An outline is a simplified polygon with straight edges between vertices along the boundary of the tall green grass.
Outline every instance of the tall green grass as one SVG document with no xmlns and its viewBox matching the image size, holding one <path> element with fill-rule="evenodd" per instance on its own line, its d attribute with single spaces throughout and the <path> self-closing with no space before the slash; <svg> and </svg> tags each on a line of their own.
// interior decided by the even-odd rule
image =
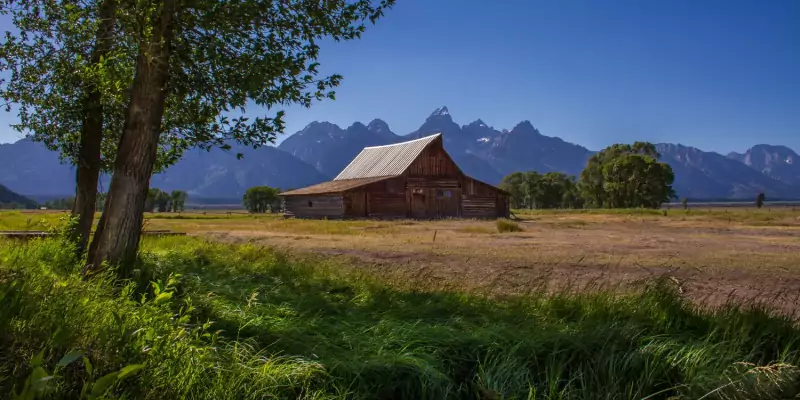
<svg viewBox="0 0 800 400">
<path fill-rule="evenodd" d="M 667 283 L 655 282 L 638 294 L 575 293 L 494 299 L 448 291 L 421 291 L 393 286 L 329 261 L 299 262 L 264 247 L 226 245 L 189 238 L 148 239 L 133 278 L 123 283 L 106 276 L 87 282 L 80 280 L 70 246 L 55 240 L 37 240 L 25 245 L 0 243 L 0 398 L 22 388 L 32 373 L 31 361 L 43 350 L 40 364 L 51 377 L 38 384 L 47 398 L 75 398 L 101 378 L 132 365 L 142 367 L 134 374 L 111 382 L 107 396 L 117 398 L 179 398 L 224 399 L 274 398 L 329 399 L 750 399 L 793 398 L 800 388 L 800 329 L 788 318 L 771 315 L 755 305 L 732 305 L 716 311 L 701 311 L 682 301 Z M 83 354 L 65 367 L 55 367 L 65 354 Z"/>
</svg>

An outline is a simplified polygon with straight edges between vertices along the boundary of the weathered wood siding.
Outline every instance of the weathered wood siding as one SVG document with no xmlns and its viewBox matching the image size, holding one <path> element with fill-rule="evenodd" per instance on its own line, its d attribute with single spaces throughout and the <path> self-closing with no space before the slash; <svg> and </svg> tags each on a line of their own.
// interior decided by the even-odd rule
<svg viewBox="0 0 800 400">
<path fill-rule="evenodd" d="M 345 211 L 344 212 L 345 217 L 350 218 L 363 218 L 367 216 L 367 194 L 365 191 L 355 190 L 344 193 L 343 198 Z"/>
<path fill-rule="evenodd" d="M 445 151 L 442 146 L 441 140 L 433 143 L 418 156 L 412 163 L 406 171 L 406 176 L 411 177 L 417 177 L 421 176 L 432 177 L 458 177 L 460 170 L 452 159 Z"/>
<path fill-rule="evenodd" d="M 462 208 L 462 216 L 466 218 L 489 218 L 508 217 L 508 200 L 507 196 L 496 188 L 492 186 L 465 176 L 463 183 Z"/>
<path fill-rule="evenodd" d="M 344 203 L 342 194 L 332 194 L 330 195 L 287 196 L 285 202 L 286 210 L 298 218 L 324 218 L 339 219 L 344 217 Z"/>
<path fill-rule="evenodd" d="M 461 186 L 458 177 L 435 178 L 417 177 L 409 177 L 407 180 L 407 201 L 409 205 L 408 215 L 414 218 L 422 218 L 426 219 L 456 217 L 461 216 Z"/>
<path fill-rule="evenodd" d="M 345 215 L 349 218 L 406 218 L 408 208 L 406 203 L 405 180 L 402 176 L 395 178 L 375 183 L 361 187 L 345 193 L 344 197 L 345 201 Z"/>
</svg>

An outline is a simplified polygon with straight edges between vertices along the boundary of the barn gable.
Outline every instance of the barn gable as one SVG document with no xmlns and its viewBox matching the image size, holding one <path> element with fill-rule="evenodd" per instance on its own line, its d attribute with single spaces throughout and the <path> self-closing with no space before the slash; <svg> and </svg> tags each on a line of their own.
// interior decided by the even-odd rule
<svg viewBox="0 0 800 400">
<path fill-rule="evenodd" d="M 424 151 L 429 145 L 437 140 L 441 143 L 441 133 L 401 143 L 381 146 L 367 147 L 362 150 L 334 180 L 356 179 L 389 176 L 398 176 L 403 174 L 408 168 Z"/>
</svg>

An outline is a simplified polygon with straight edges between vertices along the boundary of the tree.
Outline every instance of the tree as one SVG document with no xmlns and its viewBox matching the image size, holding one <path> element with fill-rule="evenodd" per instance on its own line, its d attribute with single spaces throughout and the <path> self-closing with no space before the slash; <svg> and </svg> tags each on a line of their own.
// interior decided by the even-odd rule
<svg viewBox="0 0 800 400">
<path fill-rule="evenodd" d="M 169 193 L 156 188 L 150 188 L 145 201 L 144 211 L 151 212 L 169 212 L 173 206 L 172 202 L 173 196 Z"/>
<path fill-rule="evenodd" d="M 70 210 L 74 207 L 75 199 L 74 197 L 66 197 L 68 198 L 63 198 L 50 200 L 46 201 L 43 205 L 48 209 L 57 210 Z"/>
<path fill-rule="evenodd" d="M 59 151 L 62 159 L 76 165 L 76 201 L 71 213 L 78 218 L 78 227 L 73 232 L 78 243 L 79 254 L 85 248 L 93 222 L 95 210 L 104 210 L 105 199 L 98 208 L 97 186 L 100 173 L 112 171 L 129 101 L 137 52 L 135 37 L 129 35 L 140 22 L 134 11 L 120 7 L 120 2 L 113 0 L 93 0 L 66 3 L 47 0 L 5 0 L 0 3 L 0 14 L 10 14 L 18 33 L 8 33 L 0 48 L 0 71 L 10 71 L 11 79 L 0 82 L 0 96 L 6 101 L 9 112 L 11 103 L 18 105 L 20 122 L 13 127 L 31 139 L 42 142 L 51 150 Z M 171 92 L 167 116 L 162 122 L 155 171 L 159 171 L 177 161 L 183 150 L 191 145 L 207 148 L 222 139 L 213 135 L 218 118 L 197 107 L 184 107 L 185 99 L 178 98 L 182 93 Z M 187 135 L 180 135 L 178 131 L 192 131 Z"/>
<path fill-rule="evenodd" d="M 0 86 L 0 97 L 19 106 L 20 123 L 14 126 L 17 130 L 28 133 L 31 138 L 44 142 L 49 148 L 61 150 L 62 157 L 68 159 L 76 165 L 76 193 L 72 215 L 78 217 L 78 227 L 73 231 L 80 253 L 85 248 L 93 221 L 97 197 L 97 184 L 103 165 L 102 153 L 104 132 L 115 124 L 105 124 L 105 116 L 110 101 L 124 90 L 125 86 L 117 84 L 117 55 L 112 50 L 118 2 L 111 0 L 67 4 L 45 0 L 7 0 L 0 3 L 0 13 L 11 15 L 18 34 L 7 33 L 4 41 L 0 47 L 0 71 L 11 71 L 11 79 Z M 105 141 L 105 149 L 113 149 L 113 140 Z M 121 110 L 122 103 L 117 102 L 116 106 Z"/>
<path fill-rule="evenodd" d="M 229 117 L 231 111 L 244 113 L 246 105 L 255 104 L 269 110 L 275 106 L 296 103 L 309 107 L 312 101 L 335 97 L 331 89 L 339 84 L 341 76 L 335 75 L 315 81 L 318 70 L 319 40 L 328 37 L 338 41 L 358 38 L 364 30 L 367 19 L 374 23 L 395 0 L 384 0 L 376 7 L 367 0 L 302 1 L 264 2 L 254 0 L 220 1 L 198 0 L 194 1 L 166 0 L 123 10 L 135 17 L 136 22 L 127 34 L 135 40 L 136 56 L 135 71 L 106 205 L 90 248 L 87 267 L 99 267 L 105 260 L 113 264 L 132 260 L 136 253 L 149 180 L 156 163 L 157 151 L 165 120 L 181 119 L 183 109 L 193 110 L 193 114 L 215 119 L 211 130 L 179 129 L 167 130 L 167 137 L 174 137 L 177 149 L 185 149 L 203 139 L 225 146 L 228 139 L 255 146 L 274 141 L 275 135 L 283 130 L 283 112 L 279 111 L 274 117 Z M 174 116 L 169 114 L 169 101 L 181 100 Z"/>
<path fill-rule="evenodd" d="M 243 205 L 249 212 L 256 213 L 263 213 L 269 210 L 274 211 L 280 199 L 279 197 L 280 191 L 277 189 L 266 186 L 257 186 L 247 189 L 243 198 Z"/>
<path fill-rule="evenodd" d="M 674 174 L 669 164 L 657 161 L 660 157 L 653 144 L 643 142 L 637 142 L 631 145 L 623 144 L 615 144 L 592 156 L 581 174 L 579 188 L 588 205 L 595 207 L 620 208 L 642 207 L 655 208 L 675 197 L 673 188 Z"/>
<path fill-rule="evenodd" d="M 515 172 L 504 177 L 500 185 L 501 188 L 509 192 L 510 196 L 511 206 L 514 208 L 523 208 L 526 204 L 526 194 L 524 186 L 525 180 L 525 173 L 521 172 Z"/>
<path fill-rule="evenodd" d="M 761 192 L 757 195 L 756 202 L 756 207 L 760 209 L 763 205 L 765 201 L 765 194 L 762 192 Z"/>
<path fill-rule="evenodd" d="M 688 210 L 688 199 L 684 197 L 684 198 L 681 199 L 681 203 L 683 207 L 684 210 Z"/>
<path fill-rule="evenodd" d="M 171 201 L 170 199 L 171 207 L 171 212 L 180 212 L 185 210 L 185 202 L 188 197 L 187 193 L 183 191 L 178 190 L 174 190 L 170 193 Z"/>
<path fill-rule="evenodd" d="M 552 172 L 541 175 L 533 170 L 529 172 L 516 172 L 505 176 L 500 186 L 511 193 L 512 206 L 518 208 L 522 207 L 535 208 L 580 208 L 584 205 L 577 188 L 575 178 L 562 173 Z"/>
</svg>

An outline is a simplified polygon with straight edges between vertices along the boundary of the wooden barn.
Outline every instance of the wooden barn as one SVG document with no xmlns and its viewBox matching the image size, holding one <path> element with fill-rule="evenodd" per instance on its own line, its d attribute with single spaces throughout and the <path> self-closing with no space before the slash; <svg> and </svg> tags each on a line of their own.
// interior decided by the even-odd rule
<svg viewBox="0 0 800 400">
<path fill-rule="evenodd" d="M 397 144 L 364 148 L 334 180 L 311 186 L 282 193 L 285 201 L 286 215 L 301 218 L 328 218 L 332 219 L 353 218 L 409 218 L 418 219 L 459 218 L 496 218 L 509 216 L 509 194 L 503 190 L 465 175 L 444 149 L 441 133 Z"/>
</svg>

